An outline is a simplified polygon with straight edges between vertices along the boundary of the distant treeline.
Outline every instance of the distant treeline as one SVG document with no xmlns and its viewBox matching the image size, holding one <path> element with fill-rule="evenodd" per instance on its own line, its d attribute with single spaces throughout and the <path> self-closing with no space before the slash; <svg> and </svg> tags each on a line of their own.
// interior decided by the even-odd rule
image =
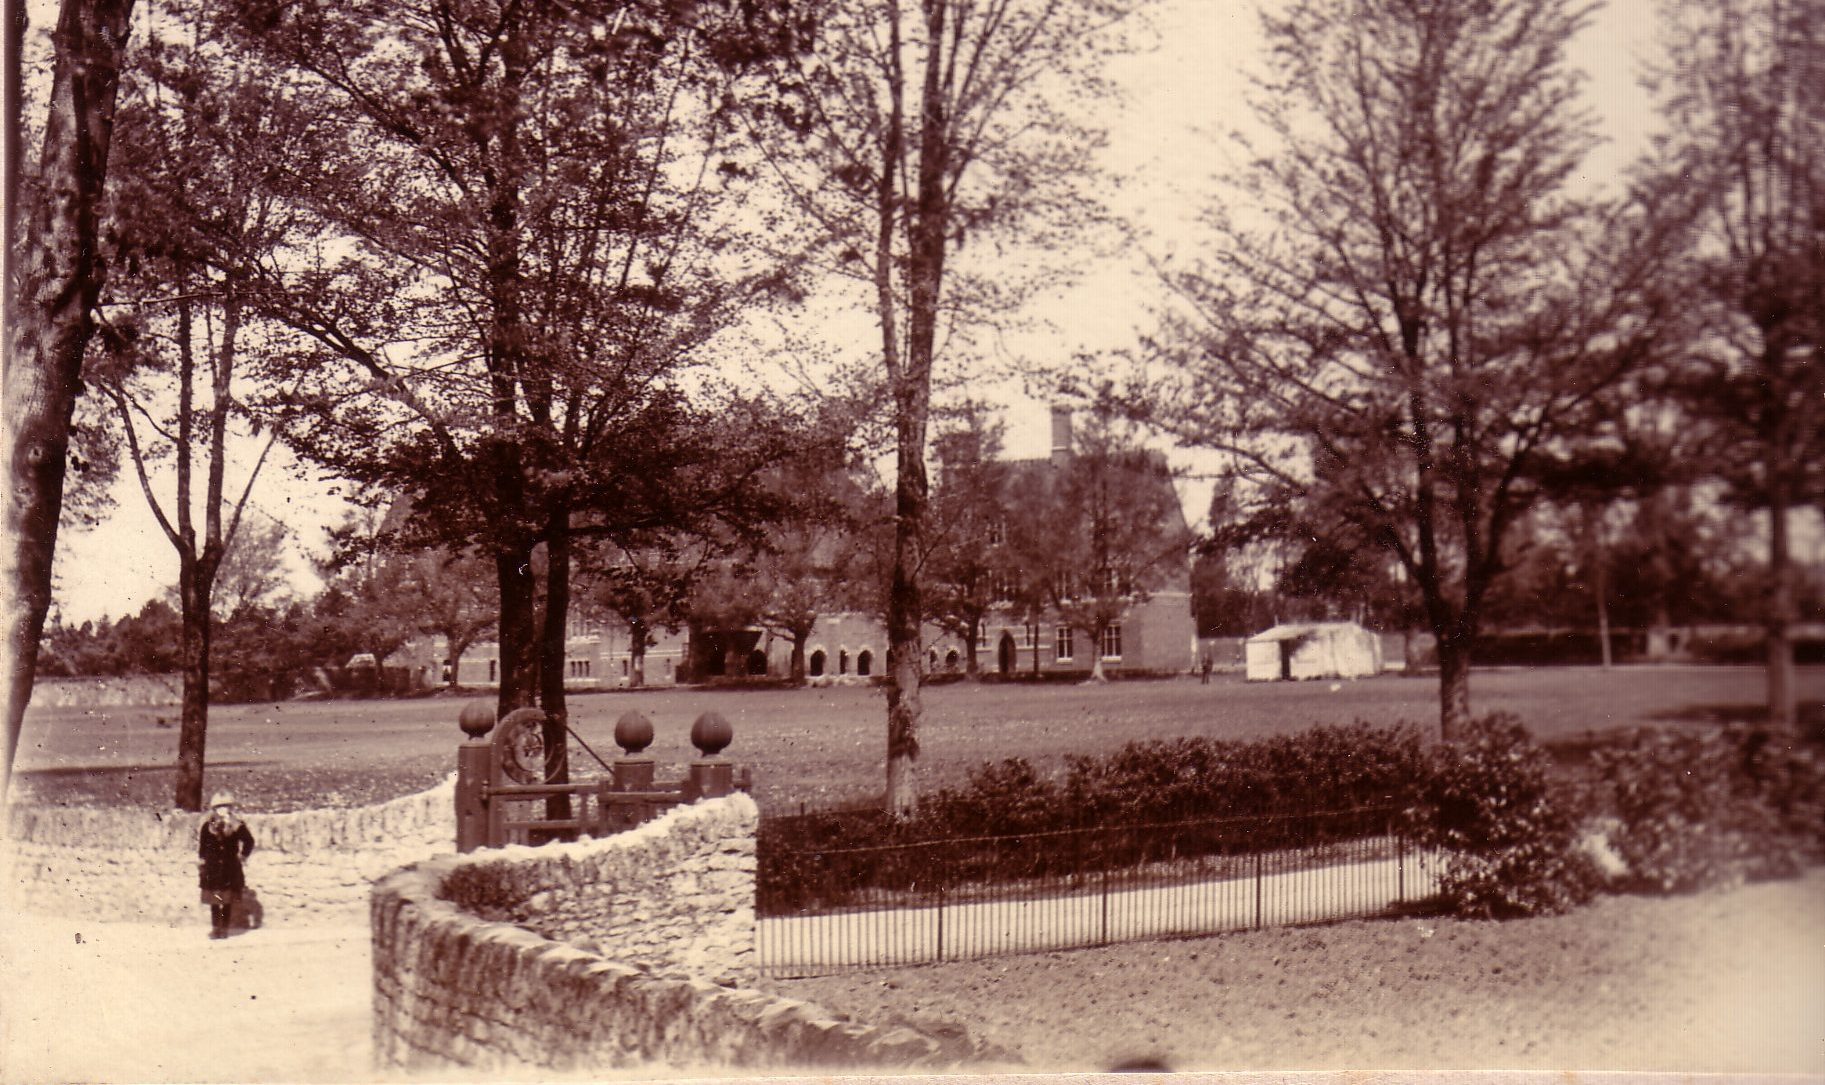
<svg viewBox="0 0 1825 1085">
<path fill-rule="evenodd" d="M 368 640 L 358 618 L 328 593 L 314 600 L 274 607 L 248 606 L 217 620 L 212 636 L 211 699 L 220 702 L 283 699 L 312 688 L 369 692 L 400 686 L 405 680 L 400 668 L 347 667 L 352 656 L 367 650 Z M 133 615 L 69 626 L 56 619 L 46 625 L 36 672 L 41 678 L 178 673 L 182 666 L 182 629 L 178 612 L 167 602 L 154 598 Z"/>
</svg>

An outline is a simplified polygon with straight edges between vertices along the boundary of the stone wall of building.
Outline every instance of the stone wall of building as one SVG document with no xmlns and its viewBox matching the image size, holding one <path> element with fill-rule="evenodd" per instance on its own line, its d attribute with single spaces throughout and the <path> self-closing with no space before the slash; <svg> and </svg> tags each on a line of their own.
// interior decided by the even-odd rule
<svg viewBox="0 0 1825 1085">
<path fill-rule="evenodd" d="M 427 861 L 381 881 L 373 890 L 374 1047 L 379 1067 L 429 1073 L 537 1070 L 570 1073 L 636 1069 L 648 1074 L 668 1070 L 947 1067 L 977 1056 L 965 1037 L 934 1038 L 905 1027 L 882 1028 L 845 1020 L 813 1006 L 738 986 L 754 970 L 754 833 L 758 814 L 751 799 L 741 794 L 676 809 L 639 829 L 600 840 L 532 848 L 509 848 Z"/>
<path fill-rule="evenodd" d="M 13 905 L 29 911 L 116 921 L 170 923 L 205 922 L 196 873 L 197 834 L 203 815 L 139 810 L 47 807 L 19 804 L 8 808 L 4 884 Z M 245 868 L 249 889 L 239 921 L 262 926 L 362 922 L 373 882 L 403 866 L 453 851 L 455 838 L 454 781 L 428 791 L 369 807 L 245 815 L 257 845 Z"/>
</svg>

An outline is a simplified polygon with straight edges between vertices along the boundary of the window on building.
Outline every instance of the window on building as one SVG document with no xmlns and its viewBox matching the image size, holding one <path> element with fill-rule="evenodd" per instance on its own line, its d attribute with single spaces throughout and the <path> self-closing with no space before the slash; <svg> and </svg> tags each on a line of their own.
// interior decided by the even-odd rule
<svg viewBox="0 0 1825 1085">
<path fill-rule="evenodd" d="M 1024 642 L 1023 647 L 1030 649 L 1037 647 L 1039 636 L 1039 627 L 1035 624 L 1026 624 L 1024 634 Z"/>
<path fill-rule="evenodd" d="M 1056 630 L 1055 643 L 1056 647 L 1055 656 L 1058 661 L 1067 661 L 1074 658 L 1074 630 L 1068 626 L 1058 626 Z"/>
<path fill-rule="evenodd" d="M 498 681 L 498 660 L 491 658 L 488 662 L 488 681 L 493 682 Z"/>
<path fill-rule="evenodd" d="M 871 675 L 873 658 L 871 650 L 863 649 L 857 657 L 857 675 L 866 677 Z"/>
<path fill-rule="evenodd" d="M 1117 569 L 1111 568 L 1105 568 L 1097 576 L 1096 581 L 1099 594 L 1106 596 L 1123 594 L 1126 589 L 1125 579 Z"/>
<path fill-rule="evenodd" d="M 1102 632 L 1100 647 L 1101 657 L 1106 660 L 1120 660 L 1123 654 L 1122 639 L 1122 628 L 1120 623 L 1113 623 Z"/>
<path fill-rule="evenodd" d="M 998 518 L 993 520 L 989 523 L 987 537 L 990 545 L 1002 545 L 1006 540 L 1006 524 L 1004 520 Z"/>
</svg>

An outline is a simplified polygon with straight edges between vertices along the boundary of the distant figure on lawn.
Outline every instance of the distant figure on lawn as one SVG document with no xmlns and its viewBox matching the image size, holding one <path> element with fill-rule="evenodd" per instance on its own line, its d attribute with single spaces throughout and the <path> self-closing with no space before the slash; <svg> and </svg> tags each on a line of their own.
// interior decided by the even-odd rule
<svg viewBox="0 0 1825 1085">
<path fill-rule="evenodd" d="M 1206 652 L 1202 656 L 1200 664 L 1200 668 L 1201 684 L 1208 685 L 1214 666 L 1214 662 L 1210 653 Z"/>
<path fill-rule="evenodd" d="M 212 927 L 210 939 L 226 939 L 232 912 L 245 887 L 243 862 L 255 847 L 253 836 L 244 821 L 235 814 L 235 798 L 230 792 L 219 792 L 212 796 L 210 813 L 199 829 L 198 856 L 199 881 L 203 899 L 210 906 Z"/>
</svg>

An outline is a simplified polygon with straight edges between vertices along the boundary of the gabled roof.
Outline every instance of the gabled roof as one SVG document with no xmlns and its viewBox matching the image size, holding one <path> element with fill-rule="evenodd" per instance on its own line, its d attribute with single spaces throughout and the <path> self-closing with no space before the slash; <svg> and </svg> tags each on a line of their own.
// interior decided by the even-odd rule
<svg viewBox="0 0 1825 1085">
<path fill-rule="evenodd" d="M 1325 622 L 1293 623 L 1281 624 L 1247 638 L 1248 642 L 1269 642 L 1293 639 L 1321 632 L 1349 630 L 1367 632 L 1359 623 L 1348 621 Z"/>
</svg>

